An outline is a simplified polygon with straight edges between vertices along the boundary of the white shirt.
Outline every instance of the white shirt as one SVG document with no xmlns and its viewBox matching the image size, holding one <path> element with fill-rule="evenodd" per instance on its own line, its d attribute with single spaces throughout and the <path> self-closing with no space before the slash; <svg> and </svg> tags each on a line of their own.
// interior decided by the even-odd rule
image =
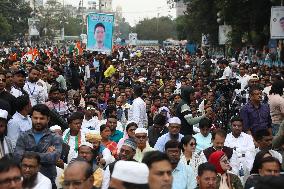
<svg viewBox="0 0 284 189">
<path fill-rule="evenodd" d="M 18 97 L 22 95 L 23 93 L 19 90 L 12 86 L 10 91 L 10 95 L 11 94 L 15 97 L 17 98 Z"/>
<path fill-rule="evenodd" d="M 44 104 L 45 102 L 45 96 L 43 87 L 42 87 L 38 85 L 36 84 L 38 83 L 32 83 L 28 81 L 27 81 L 24 86 L 23 88 L 28 94 L 29 95 L 32 106 L 36 105 L 37 104 Z"/>
<path fill-rule="evenodd" d="M 228 65 L 224 70 L 222 78 L 226 78 L 229 79 L 232 77 L 232 71 L 230 67 Z"/>
<path fill-rule="evenodd" d="M 35 189 L 52 189 L 52 185 L 50 179 L 45 176 L 39 172 L 38 172 L 37 176 L 37 180 L 36 182 L 37 184 L 32 188 Z"/>
<path fill-rule="evenodd" d="M 89 130 L 93 130 L 100 131 L 100 122 L 96 116 L 95 116 L 89 120 L 84 119 L 82 123 L 82 127 L 81 125 L 82 130 L 86 133 L 85 131 Z"/>
<path fill-rule="evenodd" d="M 241 90 L 240 88 L 241 91 L 245 89 L 245 88 L 248 84 L 249 79 L 250 77 L 249 76 L 245 74 L 244 76 L 240 76 L 240 75 L 236 77 L 238 79 L 238 83 L 242 84 L 241 85 Z"/>
<path fill-rule="evenodd" d="M 131 107 L 129 110 L 128 117 L 128 121 L 131 122 L 135 122 L 138 126 L 139 128 L 143 128 L 147 126 L 148 124 L 148 119 L 146 109 L 146 103 L 139 97 L 137 98 L 135 98 Z"/>
<path fill-rule="evenodd" d="M 240 136 L 237 138 L 234 137 L 232 133 L 229 133 L 226 138 L 225 141 L 224 146 L 226 146 L 235 149 L 235 150 L 245 152 L 250 150 L 254 150 L 255 148 L 255 147 L 252 136 L 247 134 L 243 132 L 241 132 Z M 240 150 L 237 150 L 238 149 Z"/>
<path fill-rule="evenodd" d="M 47 83 L 41 79 L 39 79 L 37 83 L 38 85 L 43 87 L 44 94 L 45 100 L 46 102 L 48 99 L 48 90 Z"/>
<path fill-rule="evenodd" d="M 165 152 L 165 144 L 170 140 L 171 140 L 170 134 L 168 133 L 165 134 L 158 138 L 158 139 L 154 147 L 157 151 L 158 150 L 162 152 Z M 179 134 L 178 141 L 180 142 L 181 140 L 184 136 L 185 135 Z"/>
<path fill-rule="evenodd" d="M 212 136 L 210 132 L 207 137 L 205 137 L 200 133 L 198 133 L 192 136 L 196 139 L 197 146 L 196 147 L 196 152 L 199 152 L 204 150 L 212 146 Z"/>
</svg>

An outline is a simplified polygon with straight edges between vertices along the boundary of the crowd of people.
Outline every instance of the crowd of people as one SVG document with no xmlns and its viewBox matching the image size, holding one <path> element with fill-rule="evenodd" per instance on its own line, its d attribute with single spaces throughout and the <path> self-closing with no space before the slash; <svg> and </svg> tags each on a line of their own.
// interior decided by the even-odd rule
<svg viewBox="0 0 284 189">
<path fill-rule="evenodd" d="M 281 188 L 284 180 L 281 172 L 284 167 L 283 157 L 284 151 L 284 127 L 283 68 L 261 64 L 256 61 L 247 61 L 247 54 L 239 52 L 238 57 L 225 59 L 212 57 L 201 51 L 193 55 L 182 48 L 140 48 L 120 47 L 109 54 L 85 51 L 80 52 L 72 47 L 35 47 L 1 46 L 0 53 L 0 189 L 46 189 L 67 188 L 90 189 L 98 188 L 105 189 L 232 189 L 252 189 Z"/>
</svg>

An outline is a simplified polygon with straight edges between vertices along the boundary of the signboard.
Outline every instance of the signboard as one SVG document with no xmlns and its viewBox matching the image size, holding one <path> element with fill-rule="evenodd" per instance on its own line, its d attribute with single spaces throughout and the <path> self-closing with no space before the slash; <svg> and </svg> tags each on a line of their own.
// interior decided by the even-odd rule
<svg viewBox="0 0 284 189">
<path fill-rule="evenodd" d="M 204 46 L 209 46 L 209 34 L 202 34 L 202 38 L 201 45 Z"/>
<path fill-rule="evenodd" d="M 39 24 L 40 20 L 36 18 L 28 18 L 29 34 L 29 36 L 39 36 L 39 32 L 37 28 L 38 24 Z"/>
<path fill-rule="evenodd" d="M 278 6 L 280 7 L 272 7 L 271 10 L 270 29 L 271 39 L 283 39 L 284 37 L 284 7 Z"/>
<path fill-rule="evenodd" d="M 229 25 L 220 25 L 219 28 L 219 43 L 220 45 L 224 45 L 228 42 L 229 38 L 228 34 L 232 31 L 232 27 Z"/>
<path fill-rule="evenodd" d="M 113 31 L 114 17 L 112 14 L 94 13 L 90 13 L 87 17 L 87 50 L 89 50 L 101 52 L 105 52 L 110 53 L 112 49 L 112 41 Z"/>
<path fill-rule="evenodd" d="M 132 45 L 137 45 L 137 33 L 129 33 L 129 44 Z"/>
</svg>

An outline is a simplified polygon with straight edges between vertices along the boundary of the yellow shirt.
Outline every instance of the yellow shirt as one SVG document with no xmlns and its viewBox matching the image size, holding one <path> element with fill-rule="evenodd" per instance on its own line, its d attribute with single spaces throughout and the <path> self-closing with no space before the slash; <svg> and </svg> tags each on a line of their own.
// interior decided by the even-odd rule
<svg viewBox="0 0 284 189">
<path fill-rule="evenodd" d="M 136 153 L 133 159 L 139 162 L 142 162 L 142 160 L 144 156 L 145 153 L 150 151 L 154 151 L 155 149 L 151 147 L 150 146 L 148 142 L 147 142 L 146 146 L 143 150 L 142 152 L 137 146 Z"/>
</svg>

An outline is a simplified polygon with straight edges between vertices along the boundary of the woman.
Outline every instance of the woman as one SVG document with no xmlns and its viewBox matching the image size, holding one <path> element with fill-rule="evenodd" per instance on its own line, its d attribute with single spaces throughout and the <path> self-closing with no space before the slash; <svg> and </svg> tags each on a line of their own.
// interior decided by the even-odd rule
<svg viewBox="0 0 284 189">
<path fill-rule="evenodd" d="M 222 151 L 216 151 L 209 156 L 209 158 L 208 162 L 214 165 L 216 169 L 218 175 L 217 176 L 217 188 L 222 189 L 243 189 L 243 187 L 241 181 L 238 176 L 228 172 L 231 168 L 228 158 L 224 152 Z"/>
<path fill-rule="evenodd" d="M 245 187 L 243 188 L 248 189 L 252 187 L 255 186 L 256 182 L 257 179 L 255 178 L 259 177 L 259 171 L 261 160 L 266 157 L 272 156 L 269 152 L 269 150 L 263 150 L 261 151 L 256 154 L 252 169 L 250 172 L 250 175 L 247 180 L 245 184 Z"/>
<path fill-rule="evenodd" d="M 182 151 L 181 160 L 185 165 L 189 165 L 193 170 L 194 173 L 197 177 L 198 167 L 199 165 L 203 163 L 207 162 L 205 156 L 200 156 L 200 153 L 196 153 L 196 148 L 197 142 L 196 144 L 196 139 L 190 135 L 187 135 L 182 138 L 180 143 Z"/>
<path fill-rule="evenodd" d="M 111 135 L 111 131 L 109 127 L 104 124 L 100 126 L 100 133 L 102 138 L 101 143 L 103 145 L 111 151 L 112 154 L 116 159 L 117 155 L 117 143 L 114 142 L 109 139 L 110 135 Z"/>
<path fill-rule="evenodd" d="M 123 138 L 119 140 L 118 144 L 117 145 L 118 153 L 125 140 L 129 138 L 133 138 L 134 140 L 135 136 L 135 131 L 138 127 L 136 123 L 132 122 L 131 122 L 127 124 L 125 132 L 126 130 L 126 133 L 125 133 Z"/>
</svg>

